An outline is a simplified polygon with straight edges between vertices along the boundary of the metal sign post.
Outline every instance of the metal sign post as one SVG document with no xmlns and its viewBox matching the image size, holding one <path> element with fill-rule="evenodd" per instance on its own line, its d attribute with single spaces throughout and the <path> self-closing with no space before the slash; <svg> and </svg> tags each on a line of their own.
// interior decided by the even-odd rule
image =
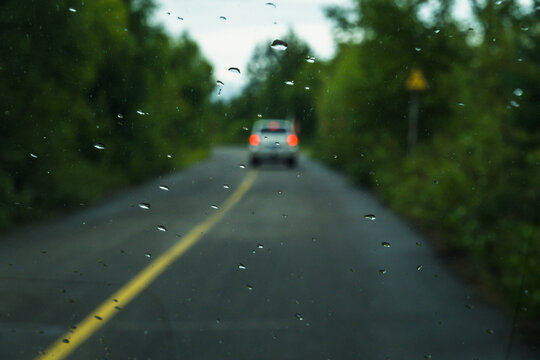
<svg viewBox="0 0 540 360">
<path fill-rule="evenodd" d="M 407 138 L 408 150 L 409 155 L 414 153 L 414 152 L 417 141 L 418 127 L 419 103 L 419 93 L 427 88 L 427 82 L 421 70 L 417 69 L 413 69 L 406 82 L 406 89 L 410 92 L 409 111 L 409 122 Z"/>
</svg>

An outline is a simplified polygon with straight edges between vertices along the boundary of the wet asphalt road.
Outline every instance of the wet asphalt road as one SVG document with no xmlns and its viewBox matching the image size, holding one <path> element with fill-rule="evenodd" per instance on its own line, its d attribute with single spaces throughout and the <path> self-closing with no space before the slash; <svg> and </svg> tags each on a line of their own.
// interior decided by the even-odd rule
<svg viewBox="0 0 540 360">
<path fill-rule="evenodd" d="M 353 187 L 340 175 L 306 158 L 301 158 L 298 168 L 290 170 L 280 165 L 265 165 L 260 168 L 253 186 L 231 211 L 147 288 L 72 353 L 70 359 L 426 359 L 506 359 L 511 320 L 479 300 L 473 289 L 462 283 L 436 258 L 428 242 L 409 225 L 387 209 L 371 194 Z M 0 244 L 0 359 L 32 359 L 85 317 L 110 295 L 211 215 L 240 184 L 250 170 L 239 166 L 247 161 L 242 148 L 218 148 L 209 161 L 118 194 L 97 206 L 89 207 L 53 223 L 32 225 L 1 236 Z M 510 359 L 534 359 L 522 346 L 513 345 Z M 150 203 L 151 209 L 146 211 L 136 205 L 141 202 Z M 365 214 L 375 214 L 376 220 L 365 219 Z M 169 191 L 160 190 L 158 185 L 168 185 Z M 161 224 L 167 231 L 157 230 Z"/>
</svg>

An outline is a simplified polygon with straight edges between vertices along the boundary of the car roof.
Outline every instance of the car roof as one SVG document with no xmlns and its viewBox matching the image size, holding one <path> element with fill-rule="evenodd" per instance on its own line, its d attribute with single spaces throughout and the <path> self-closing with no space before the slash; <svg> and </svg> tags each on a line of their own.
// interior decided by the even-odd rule
<svg viewBox="0 0 540 360">
<path fill-rule="evenodd" d="M 292 121 L 288 120 L 278 119 L 263 119 L 255 121 L 255 122 L 253 126 L 253 131 L 259 131 L 262 129 L 270 128 L 269 124 L 272 123 L 277 124 L 279 129 L 285 129 L 289 131 L 293 131 L 293 126 Z"/>
</svg>

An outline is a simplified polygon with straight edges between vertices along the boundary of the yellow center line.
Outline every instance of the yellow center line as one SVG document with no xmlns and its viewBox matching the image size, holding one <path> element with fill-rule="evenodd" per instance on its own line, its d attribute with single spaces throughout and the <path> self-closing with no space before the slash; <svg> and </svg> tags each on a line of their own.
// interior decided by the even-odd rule
<svg viewBox="0 0 540 360">
<path fill-rule="evenodd" d="M 60 337 L 41 355 L 34 360 L 64 359 L 117 314 L 120 308 L 124 307 L 145 289 L 177 259 L 181 256 L 202 237 L 203 233 L 207 232 L 217 224 L 229 210 L 231 210 L 253 185 L 257 175 L 257 171 L 250 171 L 236 190 L 223 204 L 219 210 L 197 226 L 168 250 L 148 265 L 127 283 L 108 298 L 82 320 L 77 326 Z"/>
</svg>

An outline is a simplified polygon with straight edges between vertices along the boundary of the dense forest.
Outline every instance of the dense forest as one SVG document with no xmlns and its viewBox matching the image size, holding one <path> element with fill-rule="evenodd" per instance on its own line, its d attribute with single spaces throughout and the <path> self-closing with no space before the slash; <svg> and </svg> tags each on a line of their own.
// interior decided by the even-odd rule
<svg viewBox="0 0 540 360">
<path fill-rule="evenodd" d="M 204 119 L 213 85 L 211 66 L 201 55 L 196 43 L 187 36 L 172 40 L 162 29 L 150 24 L 150 15 L 154 5 L 152 1 L 120 0 L 93 0 L 82 3 L 63 0 L 36 0 L 24 2 L 6 1 L 0 5 L 0 106 L 2 112 L 0 154 L 2 166 L 0 170 L 0 228 L 13 223 L 86 204 L 120 187 L 187 164 L 207 152 L 208 142 L 204 136 Z"/>
<path fill-rule="evenodd" d="M 90 203 L 121 187 L 182 167 L 205 156 L 213 143 L 246 142 L 246 130 L 258 116 L 290 118 L 300 123 L 302 148 L 312 156 L 347 174 L 357 185 L 370 188 L 390 206 L 428 233 L 441 253 L 466 260 L 465 272 L 481 285 L 495 291 L 520 322 L 523 333 L 538 334 L 540 319 L 540 122 L 540 1 L 529 7 L 520 6 L 517 1 L 471 0 L 472 20 L 467 25 L 452 16 L 453 2 L 418 0 L 353 0 L 351 8 L 332 7 L 325 10 L 334 23 L 338 47 L 334 58 L 321 62 L 306 43 L 291 30 L 280 39 L 288 45 L 273 49 L 271 39 L 257 47 L 245 72 L 248 82 L 241 95 L 229 102 L 210 102 L 215 83 L 210 65 L 188 34 L 175 39 L 150 21 L 154 0 L 93 0 L 82 3 L 65 0 L 6 0 L 0 6 L 0 106 L 2 141 L 0 145 L 0 228 Z M 413 149 L 407 143 L 409 109 L 413 96 L 419 99 L 418 140 Z M 423 71 L 428 87 L 415 96 L 404 85 L 414 68 Z M 429 2 L 430 13 L 423 11 Z"/>
</svg>

